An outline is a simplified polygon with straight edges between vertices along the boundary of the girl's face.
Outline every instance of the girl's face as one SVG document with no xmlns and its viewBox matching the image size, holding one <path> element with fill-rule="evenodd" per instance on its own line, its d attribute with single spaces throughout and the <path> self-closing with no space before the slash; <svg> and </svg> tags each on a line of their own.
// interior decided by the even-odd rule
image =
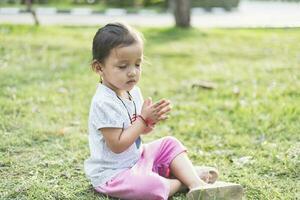
<svg viewBox="0 0 300 200">
<path fill-rule="evenodd" d="M 122 96 L 126 91 L 130 91 L 138 82 L 141 74 L 141 65 L 143 57 L 143 47 L 140 42 L 136 42 L 133 44 L 128 46 L 122 47 L 117 47 L 111 50 L 110 54 L 105 60 L 104 64 L 100 64 L 101 70 L 99 70 L 99 73 L 102 78 L 103 84 L 107 86 L 113 90 L 118 94 L 116 95 Z"/>
</svg>

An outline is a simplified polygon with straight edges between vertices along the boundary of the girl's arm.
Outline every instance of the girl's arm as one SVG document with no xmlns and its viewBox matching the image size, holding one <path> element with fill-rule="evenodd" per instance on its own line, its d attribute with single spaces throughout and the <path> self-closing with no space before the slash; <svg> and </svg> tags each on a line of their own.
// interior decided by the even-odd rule
<svg viewBox="0 0 300 200">
<path fill-rule="evenodd" d="M 103 135 L 108 147 L 115 153 L 120 153 L 124 151 L 131 146 L 144 130 L 146 127 L 145 123 L 140 119 L 138 118 L 133 124 L 126 129 L 122 131 L 122 129 L 118 128 L 102 128 L 101 131 Z"/>
<path fill-rule="evenodd" d="M 122 131 L 122 129 L 118 128 L 102 128 L 101 131 L 103 135 L 108 147 L 115 153 L 120 153 L 124 151 L 131 146 L 140 135 L 143 134 L 147 126 L 144 121 L 138 117 L 136 121 L 132 122 L 134 123 L 126 129 Z M 166 119 L 166 115 L 170 110 L 170 102 L 164 99 L 154 104 L 152 104 L 151 98 L 144 101 L 141 113 L 142 117 L 151 123 L 155 124 L 159 121 Z"/>
</svg>

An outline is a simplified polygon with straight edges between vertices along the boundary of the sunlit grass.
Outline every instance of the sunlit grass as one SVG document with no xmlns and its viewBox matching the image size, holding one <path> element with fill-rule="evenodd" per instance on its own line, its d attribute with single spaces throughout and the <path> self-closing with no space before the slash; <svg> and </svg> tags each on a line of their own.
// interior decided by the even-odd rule
<svg viewBox="0 0 300 200">
<path fill-rule="evenodd" d="M 300 106 L 300 67 L 300 29 L 205 30 L 193 29 L 188 31 L 171 28 L 142 28 L 146 40 L 143 76 L 140 85 L 145 97 L 150 96 L 155 100 L 162 98 L 170 98 L 174 105 L 171 117 L 168 121 L 158 126 L 154 133 L 144 138 L 145 142 L 167 135 L 173 135 L 180 139 L 189 149 L 189 154 L 195 164 L 216 166 L 221 172 L 221 179 L 239 183 L 243 185 L 247 199 L 299 199 Z M 91 60 L 91 41 L 97 27 L 39 27 L 1 25 L 0 30 L 0 171 L 2 179 L 0 185 L 0 196 L 5 199 L 107 199 L 94 193 L 83 172 L 83 161 L 88 157 L 87 120 L 90 101 L 99 78 L 90 69 L 89 64 Z M 214 83 L 216 89 L 206 90 L 197 86 L 199 79 Z M 174 199 L 185 199 L 183 194 Z"/>
</svg>

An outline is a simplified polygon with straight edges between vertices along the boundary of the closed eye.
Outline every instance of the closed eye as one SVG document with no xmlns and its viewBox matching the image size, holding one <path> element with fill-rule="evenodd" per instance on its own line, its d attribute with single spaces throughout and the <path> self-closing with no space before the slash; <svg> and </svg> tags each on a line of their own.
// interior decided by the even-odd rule
<svg viewBox="0 0 300 200">
<path fill-rule="evenodd" d="M 118 66 L 119 69 L 126 69 L 127 65 L 121 65 L 123 66 Z"/>
</svg>

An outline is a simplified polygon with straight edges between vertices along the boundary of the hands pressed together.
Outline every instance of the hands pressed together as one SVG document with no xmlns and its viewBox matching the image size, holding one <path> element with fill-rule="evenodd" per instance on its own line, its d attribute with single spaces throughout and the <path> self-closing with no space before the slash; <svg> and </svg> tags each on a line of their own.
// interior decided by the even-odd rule
<svg viewBox="0 0 300 200">
<path fill-rule="evenodd" d="M 148 125 L 144 131 L 143 134 L 146 134 L 152 131 L 156 124 L 161 121 L 166 120 L 168 117 L 168 115 L 171 110 L 171 103 L 169 100 L 163 99 L 155 103 L 152 103 L 152 99 L 150 98 L 149 98 L 145 100 L 143 105 L 142 108 L 141 115 L 146 121 Z"/>
</svg>

